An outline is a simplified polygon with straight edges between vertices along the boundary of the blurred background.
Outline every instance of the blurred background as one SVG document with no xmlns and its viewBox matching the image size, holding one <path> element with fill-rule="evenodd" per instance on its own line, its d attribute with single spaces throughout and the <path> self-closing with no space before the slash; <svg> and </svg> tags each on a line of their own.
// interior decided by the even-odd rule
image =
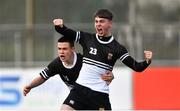
<svg viewBox="0 0 180 111">
<path fill-rule="evenodd" d="M 3 95 L 17 96 L 17 93 L 10 93 L 10 94 L 3 92 L 3 89 L 7 89 L 6 82 L 4 82 L 4 75 L 8 74 L 12 76 L 15 70 L 18 70 L 16 74 L 20 74 L 18 77 L 27 79 L 27 75 L 21 74 L 26 69 L 31 68 L 32 72 L 35 67 L 39 69 L 31 73 L 40 72 L 53 58 L 57 57 L 57 50 L 56 46 L 58 38 L 62 36 L 54 30 L 54 27 L 52 21 L 56 18 L 62 18 L 67 26 L 73 29 L 91 32 L 95 32 L 93 14 L 97 9 L 106 8 L 112 11 L 114 15 L 113 32 L 115 39 L 125 46 L 133 57 L 138 60 L 142 60 L 144 56 L 143 53 L 144 50 L 153 50 L 153 61 L 150 67 L 150 70 L 154 68 L 163 71 L 169 68 L 168 73 L 162 72 L 161 74 L 167 74 L 172 77 L 172 72 L 175 71 L 175 79 L 169 80 L 168 82 L 174 81 L 175 92 L 179 92 L 175 98 L 172 98 L 172 101 L 175 100 L 175 106 L 169 107 L 166 109 L 179 109 L 180 107 L 180 88 L 178 87 L 180 79 L 180 28 L 180 0 L 1 0 L 0 3 L 0 69 L 0 86 L 1 90 L 0 103 L 0 107 L 4 106 L 3 101 L 7 102 Z M 132 105 L 127 107 L 122 105 L 122 109 L 142 109 L 145 107 L 137 107 Z M 156 75 L 160 73 L 150 73 L 155 75 L 153 80 L 157 80 L 157 85 L 159 80 L 163 80 L 164 75 L 160 75 L 161 78 L 157 79 Z M 121 62 L 118 61 L 115 67 L 120 68 L 124 66 Z M 76 44 L 77 51 L 82 52 L 80 46 Z M 134 80 L 133 74 L 130 74 L 129 80 Z M 22 82 L 20 89 L 26 82 Z M 128 86 L 122 86 L 122 90 Z M 127 83 L 132 85 L 132 81 Z M 10 106 L 5 105 L 5 109 Z M 134 97 L 132 93 L 129 95 Z M 174 92 L 169 92 L 173 95 Z M 158 106 L 153 108 L 158 109 Z M 137 87 L 131 87 L 132 89 Z M 163 106 L 159 108 L 163 109 Z M 149 109 L 153 109 L 151 106 Z M 132 91 L 131 89 L 127 91 Z M 14 101 L 9 99 L 7 100 Z M 130 101 L 132 101 L 131 97 Z"/>
<path fill-rule="evenodd" d="M 107 8 L 111 10 L 114 15 L 114 24 L 113 34 L 120 43 L 126 46 L 129 51 L 131 55 L 138 59 L 143 59 L 143 50 L 147 49 L 152 50 L 154 54 L 153 59 L 153 66 L 179 66 L 180 64 L 180 18 L 180 0 L 110 0 L 66 0 L 18 0 L 14 1 L 10 0 L 1 0 L 0 7 L 0 67 L 27 67 L 42 66 L 45 62 L 45 64 L 57 56 L 56 45 L 57 39 L 61 36 L 55 32 L 52 22 L 53 18 L 62 18 L 67 26 L 77 30 L 82 30 L 90 32 L 94 32 L 93 15 L 96 10 L 102 8 Z"/>
</svg>

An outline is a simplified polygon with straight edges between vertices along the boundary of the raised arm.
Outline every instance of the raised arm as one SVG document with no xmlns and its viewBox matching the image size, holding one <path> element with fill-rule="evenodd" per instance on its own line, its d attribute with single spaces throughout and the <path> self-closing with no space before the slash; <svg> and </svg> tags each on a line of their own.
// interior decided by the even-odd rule
<svg viewBox="0 0 180 111">
<path fill-rule="evenodd" d="M 144 51 L 145 61 L 141 62 L 138 62 L 135 60 L 130 56 L 126 57 L 123 61 L 123 63 L 135 71 L 140 72 L 141 72 L 147 68 L 151 62 L 152 56 L 152 52 L 150 51 Z"/>
<path fill-rule="evenodd" d="M 55 27 L 55 30 L 59 33 L 65 36 L 66 37 L 67 37 L 73 40 L 74 42 L 76 38 L 76 31 L 73 30 L 68 28 L 64 25 L 63 19 L 61 19 L 57 18 L 59 19 L 55 19 L 54 18 L 53 23 Z"/>
<path fill-rule="evenodd" d="M 23 88 L 23 93 L 25 97 L 31 90 L 31 89 L 40 85 L 46 81 L 43 77 L 39 75 L 39 76 L 34 79 L 34 81 L 33 79 L 31 83 L 27 85 Z"/>
</svg>

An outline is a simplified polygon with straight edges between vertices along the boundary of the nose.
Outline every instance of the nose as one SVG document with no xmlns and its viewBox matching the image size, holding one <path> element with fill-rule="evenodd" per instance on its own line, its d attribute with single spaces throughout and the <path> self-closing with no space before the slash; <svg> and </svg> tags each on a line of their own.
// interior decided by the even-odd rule
<svg viewBox="0 0 180 111">
<path fill-rule="evenodd" d="M 63 54 L 65 52 L 63 50 L 59 49 L 58 52 L 59 54 Z"/>
<path fill-rule="evenodd" d="M 61 49 L 60 54 L 64 54 L 64 51 L 62 50 Z"/>
</svg>

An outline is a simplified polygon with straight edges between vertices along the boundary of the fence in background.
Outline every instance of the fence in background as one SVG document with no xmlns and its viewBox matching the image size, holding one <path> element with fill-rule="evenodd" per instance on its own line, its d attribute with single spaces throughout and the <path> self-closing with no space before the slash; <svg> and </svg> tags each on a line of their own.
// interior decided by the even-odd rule
<svg viewBox="0 0 180 111">
<path fill-rule="evenodd" d="M 25 25 L 21 25 L 17 24 L 11 25 L 6 24 L 0 26 L 0 67 L 29 67 L 44 66 L 55 57 L 57 56 L 57 52 L 56 47 L 57 40 L 61 35 L 55 32 L 53 24 L 41 24 L 35 25 L 33 29 L 30 30 L 26 29 Z M 131 26 L 133 25 L 114 23 L 113 34 L 116 40 L 117 40 L 127 48 L 129 52 L 135 59 L 139 60 L 143 59 L 143 50 L 153 50 L 153 66 L 180 66 L 180 29 L 178 24 L 164 25 L 155 25 L 149 24 L 143 25 L 139 25 Z M 67 24 L 67 26 L 72 28 L 76 30 L 81 30 L 90 32 L 94 32 L 93 25 L 88 23 L 79 24 Z M 76 44 L 77 50 L 81 52 L 81 47 Z M 118 61 L 117 66 L 122 65 Z"/>
</svg>

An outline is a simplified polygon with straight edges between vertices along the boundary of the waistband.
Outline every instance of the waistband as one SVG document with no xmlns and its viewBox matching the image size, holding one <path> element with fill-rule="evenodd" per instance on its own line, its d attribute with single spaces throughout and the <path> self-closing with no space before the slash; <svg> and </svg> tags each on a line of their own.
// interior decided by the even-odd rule
<svg viewBox="0 0 180 111">
<path fill-rule="evenodd" d="M 96 91 L 89 88 L 85 86 L 81 85 L 77 83 L 75 83 L 74 86 L 75 89 L 78 89 L 85 90 L 89 93 L 93 93 L 99 95 L 107 97 L 109 97 L 109 94 L 101 92 Z"/>
</svg>

